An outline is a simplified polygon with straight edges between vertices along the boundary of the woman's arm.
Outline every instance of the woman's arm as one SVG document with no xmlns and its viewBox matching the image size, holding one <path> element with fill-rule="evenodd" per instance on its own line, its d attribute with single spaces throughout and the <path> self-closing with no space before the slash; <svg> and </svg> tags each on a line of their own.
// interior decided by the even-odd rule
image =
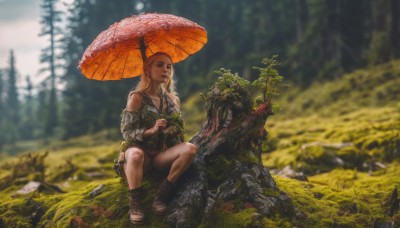
<svg viewBox="0 0 400 228">
<path fill-rule="evenodd" d="M 143 141 L 143 134 L 145 130 L 146 129 L 142 128 L 141 117 L 139 110 L 141 109 L 142 105 L 142 99 L 140 95 L 136 93 L 130 93 L 127 102 L 126 108 L 123 112 L 121 118 L 121 132 L 123 137 L 127 142 L 142 141 Z"/>
</svg>

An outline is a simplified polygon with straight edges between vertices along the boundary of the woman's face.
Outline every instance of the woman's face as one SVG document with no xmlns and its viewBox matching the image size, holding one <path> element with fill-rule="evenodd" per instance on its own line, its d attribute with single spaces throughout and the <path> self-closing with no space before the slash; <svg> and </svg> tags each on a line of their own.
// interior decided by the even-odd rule
<svg viewBox="0 0 400 228">
<path fill-rule="evenodd" d="M 172 69 L 172 64 L 170 58 L 165 55 L 157 55 L 153 63 L 150 68 L 150 77 L 153 82 L 160 83 L 168 83 L 171 75 Z"/>
</svg>

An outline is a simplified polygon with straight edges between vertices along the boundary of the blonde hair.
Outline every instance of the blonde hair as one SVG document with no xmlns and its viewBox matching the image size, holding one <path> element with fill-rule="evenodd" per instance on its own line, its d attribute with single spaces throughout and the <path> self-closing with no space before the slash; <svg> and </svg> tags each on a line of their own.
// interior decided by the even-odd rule
<svg viewBox="0 0 400 228">
<path fill-rule="evenodd" d="M 137 86 L 135 90 L 137 91 L 141 91 L 145 92 L 149 91 L 152 85 L 150 77 L 150 75 L 148 75 L 149 70 L 150 71 L 153 64 L 154 63 L 157 56 L 164 55 L 168 57 L 172 64 L 172 60 L 171 57 L 167 54 L 162 52 L 158 52 L 150 56 L 144 61 L 143 66 L 143 74 L 141 75 L 141 79 Z M 174 71 L 172 66 L 171 70 L 171 74 L 170 74 L 168 83 L 162 84 L 161 87 L 162 91 L 168 93 L 174 97 L 176 97 L 177 94 L 175 90 L 175 85 L 173 75 Z"/>
</svg>

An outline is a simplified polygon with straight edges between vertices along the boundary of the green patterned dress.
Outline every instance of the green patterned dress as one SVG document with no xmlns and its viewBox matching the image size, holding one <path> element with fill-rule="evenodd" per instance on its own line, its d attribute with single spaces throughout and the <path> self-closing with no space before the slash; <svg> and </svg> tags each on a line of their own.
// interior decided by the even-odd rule
<svg viewBox="0 0 400 228">
<path fill-rule="evenodd" d="M 167 93 L 162 94 L 163 98 L 166 102 L 167 106 L 167 114 L 165 115 L 161 114 L 148 95 L 139 91 L 132 92 L 138 94 L 142 97 L 143 103 L 142 107 L 137 111 L 130 112 L 125 109 L 122 111 L 121 118 L 121 132 L 124 140 L 122 144 L 121 152 L 125 152 L 129 147 L 137 147 L 143 149 L 146 154 L 150 157 L 154 157 L 158 153 L 184 141 L 184 124 L 180 112 L 178 108 Z M 143 139 L 143 134 L 145 130 L 153 127 L 157 119 L 162 119 L 162 118 L 168 121 L 167 127 L 161 131 L 158 135 L 154 135 Z"/>
</svg>

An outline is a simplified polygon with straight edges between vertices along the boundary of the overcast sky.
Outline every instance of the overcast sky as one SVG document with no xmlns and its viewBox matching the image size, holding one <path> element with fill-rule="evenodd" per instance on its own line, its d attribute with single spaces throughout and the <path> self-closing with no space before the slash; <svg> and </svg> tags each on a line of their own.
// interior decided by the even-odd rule
<svg viewBox="0 0 400 228">
<path fill-rule="evenodd" d="M 19 80 L 24 82 L 27 75 L 31 77 L 32 81 L 36 84 L 42 80 L 47 75 L 39 75 L 38 73 L 39 69 L 45 66 L 39 64 L 40 50 L 47 46 L 46 37 L 40 37 L 37 35 L 41 32 L 40 17 L 40 4 L 42 0 L 0 0 L 0 68 L 3 69 L 9 66 L 9 54 L 11 49 L 14 50 L 14 54 L 16 62 L 16 68 L 20 76 Z M 63 0 L 64 3 L 67 0 Z"/>
</svg>

